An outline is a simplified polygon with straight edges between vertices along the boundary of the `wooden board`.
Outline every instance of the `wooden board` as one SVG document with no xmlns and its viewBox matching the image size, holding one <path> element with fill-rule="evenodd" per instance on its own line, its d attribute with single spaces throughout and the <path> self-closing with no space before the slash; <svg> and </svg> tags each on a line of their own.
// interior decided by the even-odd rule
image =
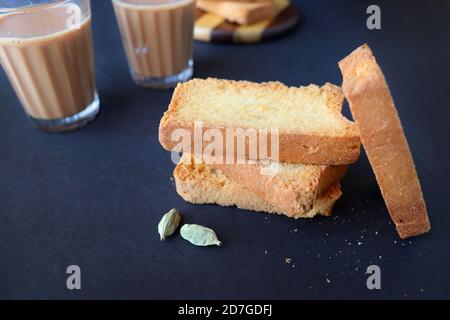
<svg viewBox="0 0 450 320">
<path fill-rule="evenodd" d="M 250 43 L 259 42 L 270 39 L 285 33 L 294 27 L 297 23 L 299 19 L 299 14 L 297 9 L 287 0 L 275 0 L 277 13 L 275 17 L 271 19 L 265 20 L 249 25 L 240 25 L 228 22 L 223 18 L 214 14 L 197 9 L 197 15 L 194 30 L 194 36 L 195 40 L 206 42 L 223 42 Z"/>
</svg>

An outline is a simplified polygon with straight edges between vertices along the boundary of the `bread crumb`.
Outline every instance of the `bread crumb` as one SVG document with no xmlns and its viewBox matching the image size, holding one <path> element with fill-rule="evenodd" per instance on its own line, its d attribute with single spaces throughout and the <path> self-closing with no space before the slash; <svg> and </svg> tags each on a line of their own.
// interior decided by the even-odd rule
<svg viewBox="0 0 450 320">
<path fill-rule="evenodd" d="M 361 245 L 364 243 L 358 241 L 357 243 L 359 247 Z"/>
<path fill-rule="evenodd" d="M 331 280 L 328 278 L 326 278 L 326 282 L 329 283 L 331 283 Z"/>
<path fill-rule="evenodd" d="M 287 264 L 291 264 L 292 260 L 292 258 L 287 257 L 286 259 L 285 257 L 285 261 Z"/>
<path fill-rule="evenodd" d="M 266 256 L 268 253 L 268 251 L 266 250 L 264 252 Z"/>
</svg>

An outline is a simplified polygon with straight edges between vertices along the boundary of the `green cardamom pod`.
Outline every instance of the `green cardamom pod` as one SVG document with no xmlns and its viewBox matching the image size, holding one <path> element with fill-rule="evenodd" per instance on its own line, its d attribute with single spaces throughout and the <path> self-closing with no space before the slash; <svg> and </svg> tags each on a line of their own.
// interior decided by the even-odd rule
<svg viewBox="0 0 450 320">
<path fill-rule="evenodd" d="M 175 232 L 179 225 L 181 220 L 181 217 L 178 210 L 174 208 L 164 215 L 158 225 L 158 231 L 160 235 L 160 239 L 163 240 L 167 237 L 172 235 Z"/>
<path fill-rule="evenodd" d="M 222 244 L 218 239 L 217 235 L 212 229 L 202 226 L 194 224 L 186 224 L 182 226 L 180 232 L 181 236 L 186 240 L 197 246 L 209 246 L 214 245 L 221 246 Z"/>
</svg>

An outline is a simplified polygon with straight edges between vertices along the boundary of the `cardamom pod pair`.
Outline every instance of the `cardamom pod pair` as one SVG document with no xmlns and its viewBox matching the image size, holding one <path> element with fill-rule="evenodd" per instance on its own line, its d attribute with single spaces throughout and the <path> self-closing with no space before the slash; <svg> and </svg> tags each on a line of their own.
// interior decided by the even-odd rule
<svg viewBox="0 0 450 320">
<path fill-rule="evenodd" d="M 211 229 L 206 227 L 195 224 L 186 224 L 181 227 L 180 233 L 182 238 L 197 246 L 209 246 L 214 245 L 221 246 L 222 243 L 218 240 L 216 233 Z M 158 231 L 160 235 L 161 240 L 163 240 L 167 237 L 172 235 L 177 229 L 181 221 L 181 216 L 178 210 L 174 208 L 164 215 L 158 225 Z"/>
</svg>

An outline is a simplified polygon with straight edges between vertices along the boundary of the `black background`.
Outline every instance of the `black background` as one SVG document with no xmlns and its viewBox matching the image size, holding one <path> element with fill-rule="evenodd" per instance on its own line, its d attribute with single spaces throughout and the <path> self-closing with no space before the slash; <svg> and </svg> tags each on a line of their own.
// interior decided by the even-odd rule
<svg viewBox="0 0 450 320">
<path fill-rule="evenodd" d="M 290 85 L 331 82 L 341 84 L 337 61 L 366 41 L 374 51 L 391 87 L 416 163 L 432 224 L 432 231 L 428 235 L 405 241 L 399 239 L 389 217 L 365 155 L 351 167 L 343 183 L 344 196 L 335 209 L 335 217 L 298 220 L 214 206 L 197 206 L 186 203 L 176 194 L 171 177 L 173 166 L 169 154 L 160 147 L 157 136 L 159 120 L 168 105 L 172 92 L 146 90 L 135 85 L 130 78 L 110 0 L 94 0 L 93 8 L 96 72 L 102 110 L 97 119 L 85 129 L 62 135 L 50 135 L 32 129 L 4 74 L 0 71 L 0 298 L 64 298 L 237 299 L 355 298 L 450 298 L 450 277 L 449 236 L 450 222 L 448 181 L 449 173 L 448 95 L 450 87 L 450 1 L 376 1 L 382 11 L 382 30 L 371 31 L 366 28 L 366 7 L 372 3 L 361 1 L 295 1 L 302 13 L 302 22 L 295 31 L 275 41 L 254 45 L 224 45 L 195 43 L 195 76 L 261 81 L 278 80 Z M 159 241 L 156 227 L 161 215 L 173 207 L 180 208 L 185 222 L 202 224 L 214 228 L 225 245 L 220 248 L 196 248 L 175 235 L 163 243 Z M 66 287 L 66 267 L 73 264 L 80 265 L 82 272 L 82 291 L 69 291 Z M 371 264 L 380 265 L 382 274 L 382 290 L 374 291 L 367 290 L 365 270 Z"/>
</svg>

